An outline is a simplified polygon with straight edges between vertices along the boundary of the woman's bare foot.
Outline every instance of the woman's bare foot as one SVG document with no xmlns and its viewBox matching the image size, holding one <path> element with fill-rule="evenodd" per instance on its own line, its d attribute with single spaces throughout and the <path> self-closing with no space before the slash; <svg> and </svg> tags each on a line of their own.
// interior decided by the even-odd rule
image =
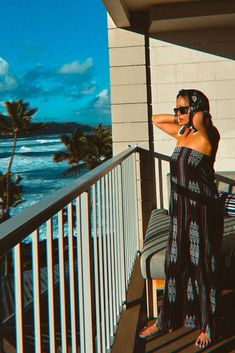
<svg viewBox="0 0 235 353">
<path fill-rule="evenodd" d="M 141 331 L 140 330 L 139 337 L 144 339 L 153 335 L 157 333 L 158 331 L 159 333 L 159 329 L 156 323 L 156 322 L 154 323 L 150 326 L 149 327 L 145 326 Z"/>
<path fill-rule="evenodd" d="M 196 340 L 195 345 L 203 348 L 207 347 L 211 342 L 211 339 L 203 332 L 202 331 Z"/>
</svg>

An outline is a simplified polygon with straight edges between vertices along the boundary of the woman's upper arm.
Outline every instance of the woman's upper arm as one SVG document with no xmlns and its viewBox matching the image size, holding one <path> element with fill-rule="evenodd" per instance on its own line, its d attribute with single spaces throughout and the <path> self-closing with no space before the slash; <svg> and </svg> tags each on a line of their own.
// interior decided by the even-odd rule
<svg viewBox="0 0 235 353">
<path fill-rule="evenodd" d="M 175 138 L 179 137 L 178 136 L 178 133 L 180 126 L 174 123 L 174 115 L 172 114 L 157 114 L 159 115 L 154 115 L 152 116 L 152 120 L 153 124 L 166 133 L 171 136 Z"/>
</svg>

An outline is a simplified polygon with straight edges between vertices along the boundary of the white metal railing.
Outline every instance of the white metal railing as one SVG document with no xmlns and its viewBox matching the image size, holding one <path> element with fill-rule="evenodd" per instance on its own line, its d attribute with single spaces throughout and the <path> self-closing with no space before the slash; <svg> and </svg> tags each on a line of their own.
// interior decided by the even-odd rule
<svg viewBox="0 0 235 353">
<path fill-rule="evenodd" d="M 52 195 L 0 225 L 0 248 L 1 262 L 5 259 L 7 254 L 12 256 L 13 272 L 1 277 L 2 296 L 1 307 L 1 326 L 2 338 L 15 342 L 16 353 L 48 351 L 52 353 L 63 352 L 104 353 L 110 349 L 121 313 L 125 304 L 127 290 L 136 256 L 139 249 L 138 240 L 138 222 L 136 180 L 136 148 L 129 149 L 79 178 L 69 186 L 57 191 Z M 12 289 L 14 293 L 14 302 L 6 308 L 7 296 Z M 30 248 L 32 261 L 25 257 L 25 248 Z M 24 242 L 30 234 L 31 241 L 27 246 Z M 40 238 L 42 233 L 47 238 L 43 243 Z M 41 247 L 46 242 L 44 255 Z M 25 339 L 30 336 L 30 340 Z"/>
</svg>

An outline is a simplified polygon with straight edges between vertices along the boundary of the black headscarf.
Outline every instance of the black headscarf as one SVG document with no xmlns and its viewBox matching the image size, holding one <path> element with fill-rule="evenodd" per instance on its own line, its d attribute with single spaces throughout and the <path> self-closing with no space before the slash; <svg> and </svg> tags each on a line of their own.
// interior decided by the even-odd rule
<svg viewBox="0 0 235 353">
<path fill-rule="evenodd" d="M 209 113 L 210 110 L 209 101 L 205 94 L 198 90 L 194 89 L 181 89 L 177 95 L 177 99 L 179 96 L 183 97 L 187 97 L 189 104 L 190 109 L 189 116 L 189 123 L 184 128 L 188 127 L 193 128 L 196 132 L 196 130 L 193 125 L 192 119 L 195 113 L 199 111 L 203 111 Z M 184 131 L 180 132 L 183 133 Z"/>
</svg>

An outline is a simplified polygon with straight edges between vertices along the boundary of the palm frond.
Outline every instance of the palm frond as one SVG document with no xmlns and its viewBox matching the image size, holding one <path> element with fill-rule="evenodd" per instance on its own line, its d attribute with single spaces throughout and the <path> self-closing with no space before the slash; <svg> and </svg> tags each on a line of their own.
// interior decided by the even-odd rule
<svg viewBox="0 0 235 353">
<path fill-rule="evenodd" d="M 32 115 L 33 115 L 39 110 L 36 108 L 31 108 L 23 112 L 23 115 L 28 117 L 32 117 Z"/>
<path fill-rule="evenodd" d="M 62 173 L 65 175 L 65 176 L 78 174 L 79 176 L 80 172 L 81 168 L 82 170 L 82 164 L 78 165 L 75 165 L 69 168 Z"/>
<path fill-rule="evenodd" d="M 0 134 L 4 135 L 5 134 L 11 134 L 12 132 L 12 126 L 8 117 L 9 116 L 2 115 L 1 113 L 0 118 Z"/>
<path fill-rule="evenodd" d="M 60 151 L 58 151 L 54 153 L 53 158 L 53 162 L 59 163 L 60 162 L 65 161 L 69 161 L 70 156 L 68 152 Z"/>
<path fill-rule="evenodd" d="M 8 116 L 17 116 L 18 114 L 18 102 L 12 101 L 8 101 L 4 102 L 4 103 Z"/>
<path fill-rule="evenodd" d="M 69 146 L 71 139 L 72 138 L 68 135 L 61 135 L 60 138 L 61 142 L 66 146 Z"/>
</svg>

